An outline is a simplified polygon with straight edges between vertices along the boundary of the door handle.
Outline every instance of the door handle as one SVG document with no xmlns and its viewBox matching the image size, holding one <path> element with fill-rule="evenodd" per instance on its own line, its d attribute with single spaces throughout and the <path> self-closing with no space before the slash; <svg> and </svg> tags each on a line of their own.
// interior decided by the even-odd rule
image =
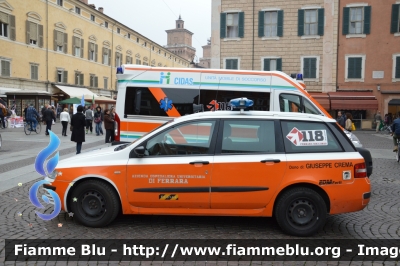
<svg viewBox="0 0 400 266">
<path fill-rule="evenodd" d="M 209 163 L 209 161 L 195 161 L 188 163 L 192 165 L 199 164 L 208 165 Z"/>
<path fill-rule="evenodd" d="M 278 163 L 282 161 L 279 159 L 265 159 L 263 160 L 259 161 L 262 163 Z"/>
</svg>

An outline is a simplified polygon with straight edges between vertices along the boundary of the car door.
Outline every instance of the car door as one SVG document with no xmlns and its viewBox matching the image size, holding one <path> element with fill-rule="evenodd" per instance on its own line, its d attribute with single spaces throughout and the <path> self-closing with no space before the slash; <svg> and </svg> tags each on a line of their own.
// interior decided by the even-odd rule
<svg viewBox="0 0 400 266">
<path fill-rule="evenodd" d="M 216 134 L 218 120 L 195 120 L 197 121 L 186 122 L 172 126 L 147 140 L 137 146 L 145 149 L 143 157 L 140 157 L 132 150 L 127 168 L 127 192 L 130 204 L 137 207 L 158 208 L 210 208 L 210 196 L 209 194 Z"/>
<path fill-rule="evenodd" d="M 285 173 L 286 167 L 286 158 L 283 148 L 283 142 L 279 127 L 278 121 L 263 119 L 257 120 L 253 120 L 248 119 L 228 119 L 223 121 L 223 125 L 220 126 L 218 142 L 214 160 L 213 175 L 211 181 L 211 208 L 216 209 L 252 209 L 265 207 L 273 196 Z"/>
</svg>

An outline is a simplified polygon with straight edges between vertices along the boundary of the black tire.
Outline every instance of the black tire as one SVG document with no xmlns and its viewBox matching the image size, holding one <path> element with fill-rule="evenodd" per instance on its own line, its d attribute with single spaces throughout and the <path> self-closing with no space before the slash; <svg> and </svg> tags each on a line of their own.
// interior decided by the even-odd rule
<svg viewBox="0 0 400 266">
<path fill-rule="evenodd" d="M 31 133 L 30 129 L 29 131 L 30 127 L 30 124 L 27 122 L 25 122 L 24 129 L 24 131 L 26 135 L 30 135 Z"/>
<path fill-rule="evenodd" d="M 107 225 L 115 219 L 120 209 L 120 199 L 112 186 L 102 181 L 96 180 L 86 180 L 76 186 L 73 190 L 69 198 L 69 210 L 74 213 L 74 218 L 80 223 L 89 227 L 102 227 Z"/>
<path fill-rule="evenodd" d="M 288 190 L 281 195 L 277 201 L 275 208 L 275 217 L 282 230 L 288 234 L 296 236 L 310 236 L 318 232 L 326 222 L 327 208 L 324 199 L 315 191 L 305 187 L 296 187 Z"/>
<path fill-rule="evenodd" d="M 39 134 L 40 134 L 41 130 L 41 125 L 39 121 L 36 127 L 36 133 Z"/>
</svg>

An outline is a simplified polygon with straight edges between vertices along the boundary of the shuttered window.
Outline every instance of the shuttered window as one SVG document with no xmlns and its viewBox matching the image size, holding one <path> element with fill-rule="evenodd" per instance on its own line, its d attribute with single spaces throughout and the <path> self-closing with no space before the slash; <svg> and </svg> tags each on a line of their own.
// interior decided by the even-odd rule
<svg viewBox="0 0 400 266">
<path fill-rule="evenodd" d="M 343 12 L 343 26 L 342 33 L 343 35 L 352 34 L 370 34 L 371 25 L 371 6 L 366 6 L 362 7 L 344 7 Z"/>
<path fill-rule="evenodd" d="M 33 22 L 27 21 L 26 22 L 26 43 L 29 44 L 36 45 L 42 48 L 43 46 L 43 25 L 38 24 Z"/>
<path fill-rule="evenodd" d="M 141 65 L 141 60 L 140 59 L 136 59 L 136 63 L 137 65 Z"/>
<path fill-rule="evenodd" d="M 304 79 L 313 79 L 317 78 L 317 58 L 303 58 L 303 71 Z"/>
<path fill-rule="evenodd" d="M 347 78 L 350 79 L 361 79 L 362 77 L 362 57 L 349 57 L 348 60 L 348 73 Z"/>
<path fill-rule="evenodd" d="M 4 77 L 10 77 L 10 72 L 11 74 L 10 67 L 10 61 L 5 60 L 1 60 L 0 62 L 1 64 L 0 75 Z"/>
<path fill-rule="evenodd" d="M 127 55 L 126 58 L 126 64 L 132 64 L 132 57 L 131 57 Z"/>
<path fill-rule="evenodd" d="M 221 13 L 220 16 L 220 37 L 223 38 L 236 38 L 238 37 L 243 38 L 244 36 L 244 12 L 239 12 L 235 13 Z"/>
<path fill-rule="evenodd" d="M 94 75 L 90 75 L 90 87 L 94 87 L 97 88 L 98 86 L 98 77 Z"/>
<path fill-rule="evenodd" d="M 67 84 L 68 82 L 68 71 L 65 71 L 61 69 L 58 69 L 57 72 L 56 77 L 56 81 L 59 83 L 63 83 Z"/>
<path fill-rule="evenodd" d="M 54 30 L 54 50 L 57 51 L 67 53 L 68 35 L 67 33 L 59 32 L 61 31 Z"/>
<path fill-rule="evenodd" d="M 111 65 L 111 49 L 107 48 L 108 47 L 103 47 L 102 52 L 102 63 L 106 65 Z"/>
<path fill-rule="evenodd" d="M 75 72 L 75 85 L 79 85 L 83 86 L 84 84 L 84 74 L 83 74 L 79 72 Z"/>
<path fill-rule="evenodd" d="M 396 57 L 395 72 L 395 77 L 396 79 L 400 79 L 400 56 L 398 56 Z"/>
<path fill-rule="evenodd" d="M 308 9 L 304 10 L 302 9 L 298 10 L 298 36 L 317 36 L 315 35 L 323 36 L 324 34 L 324 10 L 325 9 L 322 8 L 318 9 Z"/>
<path fill-rule="evenodd" d="M 97 62 L 98 58 L 98 45 L 94 43 L 90 42 L 88 44 L 88 60 Z"/>
<path fill-rule="evenodd" d="M 84 40 L 79 37 L 73 36 L 73 40 L 72 44 L 73 54 L 74 56 L 83 58 L 84 52 L 83 53 L 84 45 Z"/>
<path fill-rule="evenodd" d="M 104 89 L 107 90 L 108 88 L 108 78 L 104 78 Z"/>
<path fill-rule="evenodd" d="M 399 33 L 400 31 L 400 4 L 393 4 L 392 6 L 391 23 L 391 33 Z"/>
<path fill-rule="evenodd" d="M 225 69 L 238 69 L 238 59 L 226 59 L 226 65 Z"/>
<path fill-rule="evenodd" d="M 32 64 L 30 65 L 31 73 L 31 79 L 34 80 L 38 80 L 38 65 L 34 65 Z"/>
<path fill-rule="evenodd" d="M 118 52 L 115 52 L 115 67 L 118 67 L 122 65 L 122 54 Z"/>
<path fill-rule="evenodd" d="M 282 71 L 282 59 L 280 58 L 264 58 L 263 61 L 263 70 L 266 71 Z"/>
<path fill-rule="evenodd" d="M 15 29 L 15 16 L 10 15 L 3 12 L 0 12 L 0 36 L 9 38 L 10 39 L 15 41 L 16 36 L 14 35 L 16 34 Z"/>
</svg>

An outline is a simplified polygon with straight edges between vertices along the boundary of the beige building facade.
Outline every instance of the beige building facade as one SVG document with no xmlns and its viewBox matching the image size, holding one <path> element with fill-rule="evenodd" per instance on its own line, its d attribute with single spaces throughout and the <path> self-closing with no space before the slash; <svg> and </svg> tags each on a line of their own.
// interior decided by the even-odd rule
<svg viewBox="0 0 400 266">
<path fill-rule="evenodd" d="M 253 70 L 279 70 L 288 74 L 295 73 L 302 73 L 309 92 L 326 92 L 335 91 L 338 31 L 338 1 L 332 0 L 292 0 L 286 1 L 264 0 L 248 0 L 244 1 L 226 0 L 212 0 L 212 26 L 211 49 L 211 68 Z"/>
<path fill-rule="evenodd" d="M 207 41 L 207 45 L 202 46 L 203 50 L 203 58 L 202 56 L 199 60 L 199 66 L 205 68 L 210 68 L 211 66 L 211 41 L 209 38 Z"/>
<path fill-rule="evenodd" d="M 157 66 L 180 67 L 189 67 L 189 61 L 182 57 L 172 53 L 163 47 L 107 15 L 103 8 L 96 9 L 95 5 L 89 5 L 87 1 L 69 0 L 0 0 L 0 64 L 0 94 L 17 89 L 37 91 L 45 91 L 59 98 L 51 98 L 56 101 L 66 97 L 69 93 L 59 87 L 70 87 L 86 89 L 95 94 L 113 98 L 117 96 L 116 85 L 116 67 L 126 63 Z M 21 101 L 17 105 L 24 105 Z"/>
</svg>

